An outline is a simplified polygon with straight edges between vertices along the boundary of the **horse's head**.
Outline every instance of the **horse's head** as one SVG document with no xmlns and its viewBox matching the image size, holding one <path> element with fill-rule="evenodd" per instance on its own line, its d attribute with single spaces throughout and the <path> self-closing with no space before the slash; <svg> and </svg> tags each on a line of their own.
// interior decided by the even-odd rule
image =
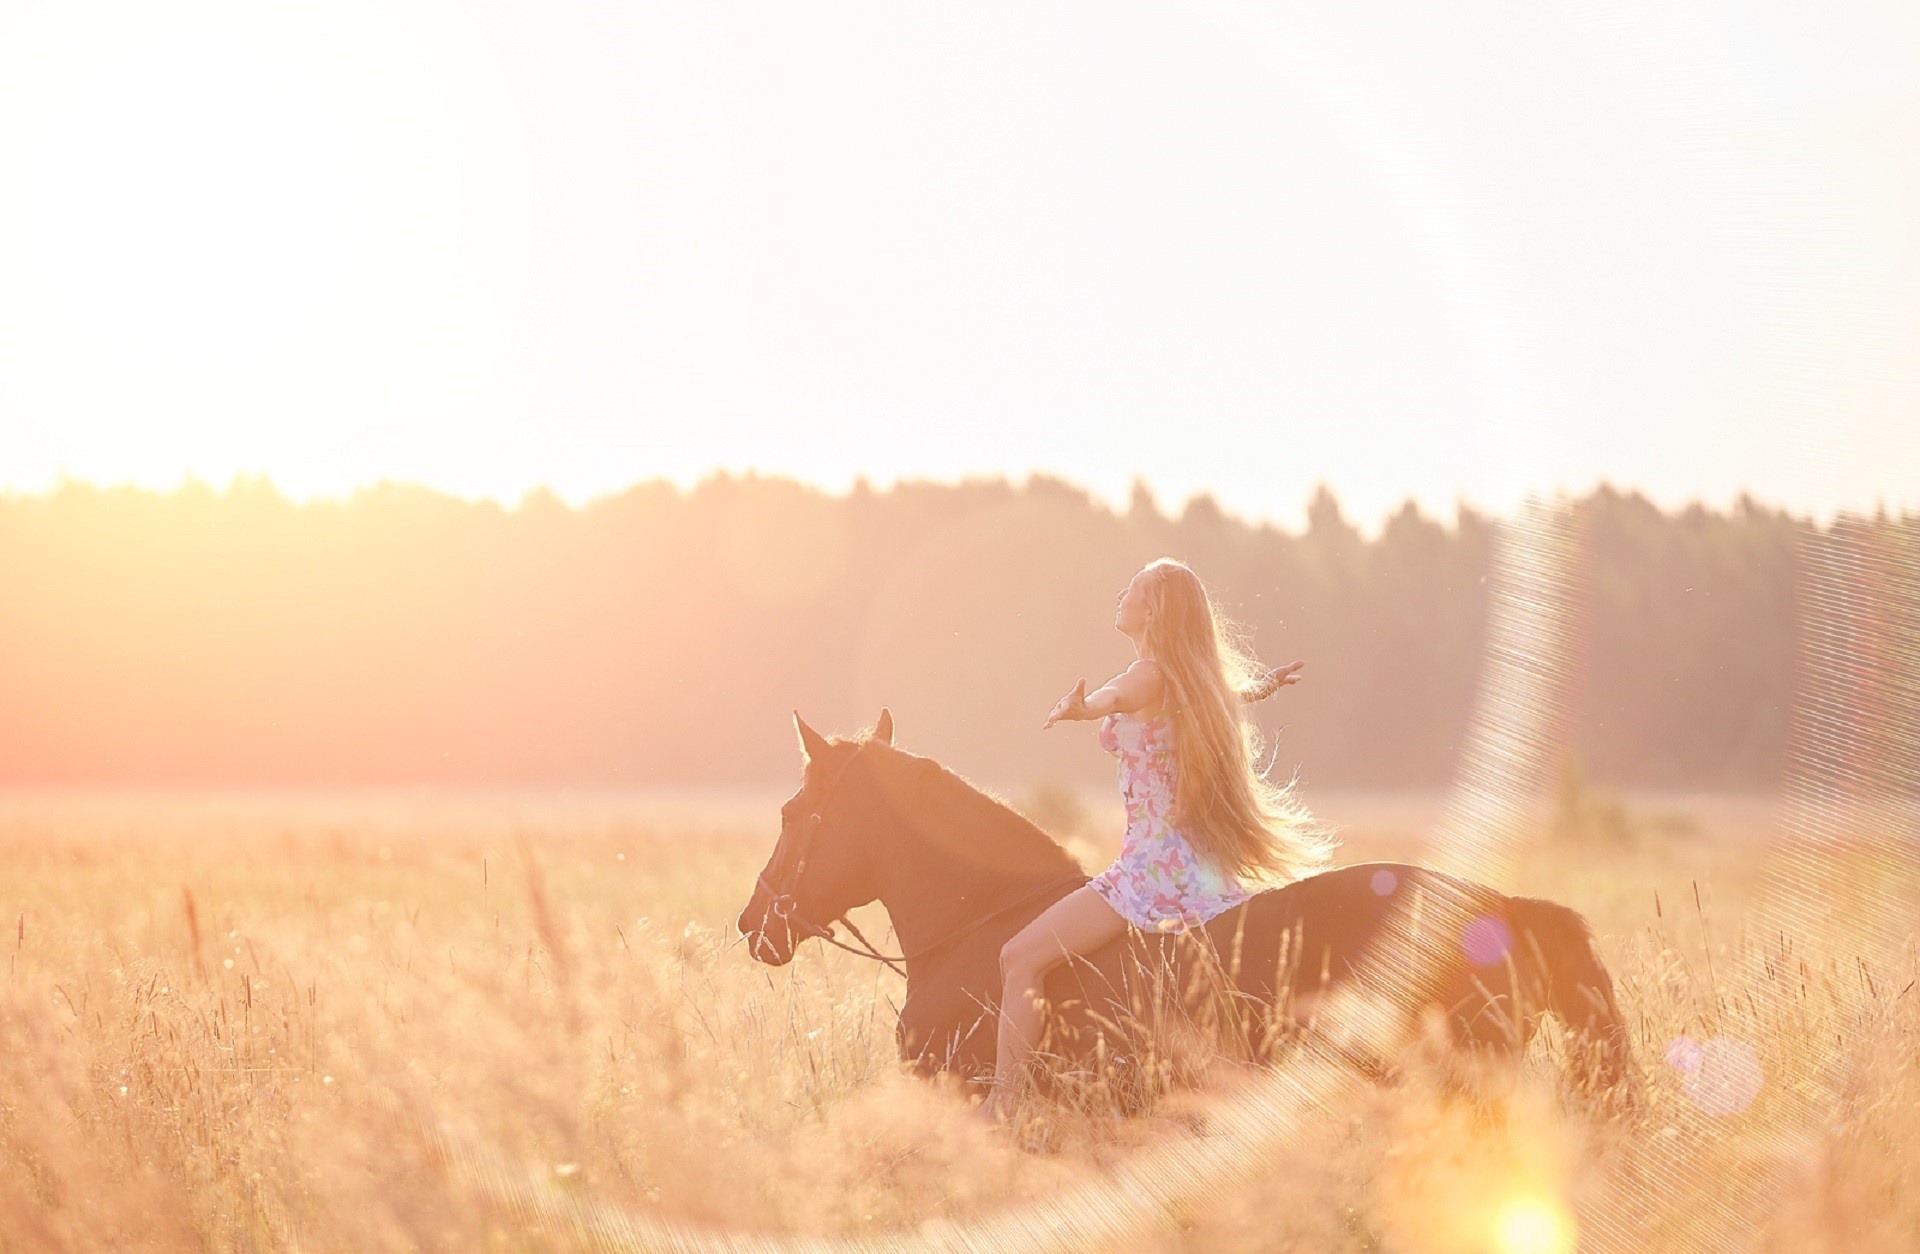
<svg viewBox="0 0 1920 1254">
<path fill-rule="evenodd" d="M 886 800 L 873 785 L 874 754 L 890 751 L 893 729 L 890 713 L 883 710 L 871 740 L 827 740 L 793 713 L 804 762 L 800 790 L 782 805 L 780 837 L 736 923 L 755 958 L 775 967 L 789 962 L 800 939 L 823 932 L 828 924 L 852 908 L 877 898 L 875 843 L 887 818 Z"/>
</svg>

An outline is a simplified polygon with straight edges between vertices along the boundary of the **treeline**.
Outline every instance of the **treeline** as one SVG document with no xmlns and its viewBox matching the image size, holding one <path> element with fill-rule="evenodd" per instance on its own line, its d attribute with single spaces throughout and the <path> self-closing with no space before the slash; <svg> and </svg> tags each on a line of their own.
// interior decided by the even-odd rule
<svg viewBox="0 0 1920 1254">
<path fill-rule="evenodd" d="M 1142 487 L 1119 513 L 1058 479 L 916 483 L 833 496 L 782 478 L 712 476 L 688 492 L 659 480 L 575 510 L 540 492 L 511 509 L 388 484 L 345 500 L 292 505 L 262 480 L 160 493 L 69 484 L 46 496 L 0 498 L 0 782 L 289 785 L 385 784 L 780 785 L 796 777 L 793 708 L 825 731 L 854 731 L 891 706 L 903 744 L 994 785 L 1110 780 L 1112 765 L 1082 724 L 1038 730 L 1047 709 L 1081 675 L 1097 684 L 1130 660 L 1130 644 L 1111 628 L 1115 596 L 1142 563 L 1169 554 L 1196 567 L 1271 664 L 1306 658 L 1303 681 L 1258 708 L 1284 774 L 1297 766 L 1308 786 L 1436 786 L 1452 776 L 1479 674 L 1495 521 L 1464 507 L 1445 525 L 1407 505 L 1369 543 L 1320 489 L 1301 533 L 1235 520 L 1202 495 L 1170 517 Z M 1570 684 L 1573 745 L 1593 781 L 1615 786 L 1770 787 L 1782 771 L 1794 688 L 1797 553 L 1813 524 L 1744 500 L 1731 512 L 1662 512 L 1641 497 L 1604 488 L 1575 503 L 1582 556 L 1581 658 Z M 1913 518 L 1845 525 L 1915 529 Z"/>
</svg>

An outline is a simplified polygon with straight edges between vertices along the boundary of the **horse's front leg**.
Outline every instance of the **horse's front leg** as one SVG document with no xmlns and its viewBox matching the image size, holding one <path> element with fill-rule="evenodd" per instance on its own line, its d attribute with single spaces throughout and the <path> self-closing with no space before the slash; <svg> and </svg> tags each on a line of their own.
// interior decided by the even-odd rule
<svg viewBox="0 0 1920 1254">
<path fill-rule="evenodd" d="M 963 988 L 946 986 L 930 989 L 910 989 L 895 1031 L 898 1054 L 907 1071 L 925 1079 L 952 1072 L 964 1081 L 992 1074 L 995 1066 L 995 1011 Z"/>
</svg>

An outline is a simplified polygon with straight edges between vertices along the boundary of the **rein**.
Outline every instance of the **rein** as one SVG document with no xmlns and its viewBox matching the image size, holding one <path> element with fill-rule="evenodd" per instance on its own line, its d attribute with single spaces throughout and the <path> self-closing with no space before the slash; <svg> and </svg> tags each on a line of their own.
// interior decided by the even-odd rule
<svg viewBox="0 0 1920 1254">
<path fill-rule="evenodd" d="M 756 883 L 773 898 L 769 909 L 789 926 L 863 958 L 878 960 L 905 978 L 906 970 L 894 964 L 915 961 L 954 941 L 990 921 L 1060 886 L 1084 884 L 1088 877 L 1081 873 L 1048 881 L 981 916 L 973 918 L 911 954 L 885 955 L 869 942 L 843 911 L 824 926 L 801 915 L 791 891 L 777 891 L 763 870 Z M 821 827 L 826 808 L 833 799 L 839 782 L 872 741 L 862 744 L 829 782 L 823 800 L 807 818 L 805 830 L 796 838 L 795 868 L 790 882 L 797 888 L 806 864 L 808 844 Z M 864 948 L 855 948 L 839 940 L 832 932 L 832 923 L 843 923 Z"/>
</svg>

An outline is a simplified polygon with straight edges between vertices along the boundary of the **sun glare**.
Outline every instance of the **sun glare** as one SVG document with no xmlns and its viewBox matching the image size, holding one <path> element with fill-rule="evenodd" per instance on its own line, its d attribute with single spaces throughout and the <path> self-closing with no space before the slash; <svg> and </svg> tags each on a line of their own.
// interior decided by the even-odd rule
<svg viewBox="0 0 1920 1254">
<path fill-rule="evenodd" d="M 500 14 L 466 5 L 258 5 L 216 0 L 181 6 L 90 6 L 76 1 L 9 11 L 0 28 L 0 222 L 0 407 L 29 437 L 0 472 L 3 487 L 51 487 L 56 472 L 165 490 L 189 474 L 211 483 L 263 472 L 295 496 L 343 492 L 386 476 L 506 497 L 554 474 L 472 437 L 476 427 L 521 414 L 530 367 L 514 353 L 527 329 L 538 179 L 526 134 L 530 106 L 505 68 Z"/>
<path fill-rule="evenodd" d="M 363 209 L 351 144 L 319 80 L 242 44 L 201 36 L 109 42 L 39 92 L 40 120 L 27 186 L 43 281 L 57 312 L 112 357 L 188 375 L 244 365 L 308 336 L 334 303 Z"/>
<path fill-rule="evenodd" d="M 1513 1200 L 1502 1208 L 1497 1221 L 1496 1236 L 1497 1247 L 1501 1254 L 1564 1254 L 1573 1249 L 1572 1221 L 1561 1206 L 1536 1197 Z"/>
</svg>

